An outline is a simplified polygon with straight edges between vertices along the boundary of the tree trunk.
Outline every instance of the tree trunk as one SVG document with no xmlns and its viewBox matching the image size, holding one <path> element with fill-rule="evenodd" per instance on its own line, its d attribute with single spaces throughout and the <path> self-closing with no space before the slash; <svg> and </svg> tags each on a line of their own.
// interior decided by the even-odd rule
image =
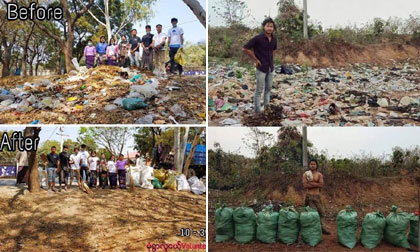
<svg viewBox="0 0 420 252">
<path fill-rule="evenodd" d="M 38 169 L 37 152 L 35 151 L 31 151 L 29 152 L 28 153 L 28 159 L 29 173 L 28 188 L 31 193 L 38 192 L 40 191 L 40 185 L 38 175 Z M 39 133 L 41 130 L 40 126 L 36 128 L 32 127 L 26 127 L 24 131 L 24 136 L 26 137 L 30 137 L 34 140 L 35 138 L 39 137 Z"/>
<path fill-rule="evenodd" d="M 72 54 L 73 46 L 72 48 L 74 37 L 69 32 L 68 37 L 68 39 L 64 45 L 62 49 L 64 56 L 66 68 L 66 73 L 68 73 L 73 70 L 75 70 L 75 68 L 72 62 L 72 58 L 73 58 Z"/>
<path fill-rule="evenodd" d="M 22 68 L 22 74 L 25 78 L 27 75 L 27 71 L 26 64 L 27 52 L 29 44 L 30 39 L 32 35 L 35 26 L 35 22 L 34 24 L 33 22 L 29 33 L 25 41 L 25 42 L 23 50 Z"/>
<path fill-rule="evenodd" d="M 40 64 L 38 60 L 35 67 L 35 76 L 38 76 L 38 72 L 39 64 Z"/>
<path fill-rule="evenodd" d="M 180 161 L 181 171 L 179 172 L 182 172 L 182 168 L 184 164 L 185 153 L 186 147 L 188 141 L 189 127 L 185 127 L 184 130 L 185 130 L 184 133 L 183 138 L 182 136 L 180 147 L 181 145 L 180 156 Z"/>
<path fill-rule="evenodd" d="M 184 3 L 191 9 L 194 14 L 198 19 L 203 26 L 206 27 L 206 12 L 197 0 L 183 0 Z"/>
<path fill-rule="evenodd" d="M 60 75 L 61 73 L 61 69 L 60 65 L 61 61 L 61 52 L 59 49 L 56 63 L 56 74 Z"/>
<path fill-rule="evenodd" d="M 3 63 L 2 68 L 2 76 L 3 78 L 9 76 L 10 74 L 10 57 L 6 56 L 5 57 L 5 58 L 2 63 Z"/>
<path fill-rule="evenodd" d="M 179 165 L 179 161 L 180 143 L 180 129 L 181 128 L 177 127 L 175 128 L 174 129 L 174 146 L 175 150 L 174 157 L 174 161 L 175 171 L 180 172 L 182 172 L 182 166 Z"/>
</svg>

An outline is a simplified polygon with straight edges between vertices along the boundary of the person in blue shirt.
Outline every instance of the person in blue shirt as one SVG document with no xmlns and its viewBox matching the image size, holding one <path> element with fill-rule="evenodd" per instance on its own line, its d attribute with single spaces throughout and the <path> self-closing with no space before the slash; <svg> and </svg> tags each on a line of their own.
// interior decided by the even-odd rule
<svg viewBox="0 0 420 252">
<path fill-rule="evenodd" d="M 108 59 L 106 55 L 106 50 L 108 45 L 107 44 L 104 36 L 102 36 L 100 37 L 100 41 L 96 46 L 96 52 L 98 56 L 97 65 L 106 64 Z"/>
</svg>

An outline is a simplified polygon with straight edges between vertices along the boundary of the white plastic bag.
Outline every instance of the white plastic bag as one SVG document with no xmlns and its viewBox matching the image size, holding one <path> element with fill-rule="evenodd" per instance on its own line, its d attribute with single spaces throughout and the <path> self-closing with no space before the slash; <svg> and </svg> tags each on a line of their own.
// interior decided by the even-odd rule
<svg viewBox="0 0 420 252">
<path fill-rule="evenodd" d="M 191 191 L 195 194 L 202 194 L 206 192 L 206 187 L 203 182 L 198 179 L 198 177 L 194 176 L 189 179 L 188 178 L 188 182 L 191 188 Z"/>
<path fill-rule="evenodd" d="M 45 172 L 42 168 L 38 168 L 38 177 L 40 184 L 42 188 L 47 188 L 47 184 L 46 171 Z"/>
<path fill-rule="evenodd" d="M 153 173 L 154 168 L 149 166 L 145 166 L 141 169 L 140 176 L 140 187 L 146 189 L 152 189 L 154 188 L 151 182 L 154 178 Z"/>
<path fill-rule="evenodd" d="M 130 167 L 130 171 L 126 173 L 126 177 L 127 185 L 130 185 L 131 181 L 130 176 L 130 174 L 132 178 L 134 183 L 134 186 L 140 187 L 140 167 Z"/>
<path fill-rule="evenodd" d="M 152 81 L 152 83 L 146 83 L 143 85 L 132 85 L 130 90 L 133 94 L 133 92 L 140 94 L 140 96 L 141 96 L 146 99 L 158 94 L 159 92 L 157 89 L 159 84 L 158 80 L 153 78 Z"/>
<path fill-rule="evenodd" d="M 176 176 L 177 190 L 180 191 L 191 191 L 190 185 L 189 184 L 184 174 L 180 174 L 182 175 Z"/>
</svg>

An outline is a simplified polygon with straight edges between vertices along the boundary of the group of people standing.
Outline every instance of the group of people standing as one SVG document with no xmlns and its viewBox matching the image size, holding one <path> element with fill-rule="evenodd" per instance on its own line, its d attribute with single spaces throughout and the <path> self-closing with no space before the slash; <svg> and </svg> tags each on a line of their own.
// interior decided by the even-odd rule
<svg viewBox="0 0 420 252">
<path fill-rule="evenodd" d="M 175 62 L 175 56 L 179 49 L 183 48 L 184 40 L 184 33 L 183 29 L 177 26 L 178 22 L 177 18 L 171 18 L 172 27 L 168 30 L 168 34 L 163 33 L 161 24 L 156 25 L 157 34 L 151 34 L 151 25 L 146 25 L 146 34 L 141 38 L 137 36 L 137 30 L 133 28 L 129 40 L 126 35 L 121 36 L 120 42 L 117 44 L 114 38 L 110 39 L 109 43 L 107 43 L 104 36 L 100 36 L 100 42 L 94 46 L 92 40 L 88 40 L 88 44 L 84 50 L 84 55 L 86 59 L 86 64 L 87 68 L 91 68 L 95 66 L 95 59 L 98 66 L 102 64 L 127 67 L 129 62 L 130 67 L 139 67 L 153 71 L 155 69 L 164 75 L 167 70 L 171 73 L 175 74 L 175 69 L 177 69 L 180 75 L 183 71 L 182 66 Z M 168 43 L 170 61 L 165 64 L 165 44 Z M 140 45 L 143 50 L 140 64 Z"/>
<path fill-rule="evenodd" d="M 47 155 L 47 159 L 45 162 L 48 178 L 48 188 L 55 192 L 55 179 L 58 174 L 59 180 L 59 192 L 64 184 L 64 190 L 67 190 L 67 186 L 71 186 L 74 178 L 76 178 L 79 188 L 82 188 L 82 181 L 86 182 L 90 188 L 100 188 L 105 189 L 108 185 L 112 189 L 116 189 L 118 183 L 120 189 L 126 189 L 126 168 L 128 165 L 128 160 L 124 159 L 124 154 L 119 155 L 117 160 L 114 154 L 107 160 L 104 152 L 98 157 L 95 151 L 88 152 L 86 144 L 82 144 L 80 150 L 76 146 L 73 153 L 69 154 L 67 146 L 63 146 L 63 151 L 59 153 L 56 152 L 56 146 L 51 147 L 51 152 Z M 70 181 L 68 184 L 69 173 L 70 175 Z M 98 177 L 99 179 L 99 186 L 98 183 Z"/>
</svg>

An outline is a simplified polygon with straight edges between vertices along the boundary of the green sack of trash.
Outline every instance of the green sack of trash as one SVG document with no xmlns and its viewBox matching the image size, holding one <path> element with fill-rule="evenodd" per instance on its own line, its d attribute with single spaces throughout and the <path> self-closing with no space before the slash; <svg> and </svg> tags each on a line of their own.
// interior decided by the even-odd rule
<svg viewBox="0 0 420 252">
<path fill-rule="evenodd" d="M 244 243 L 248 243 L 254 240 L 255 239 L 256 231 L 256 218 L 254 210 L 251 208 L 242 206 L 237 208 L 233 211 L 233 217 L 235 230 L 235 234 L 234 237 L 236 242 L 244 244 Z"/>
<path fill-rule="evenodd" d="M 300 229 L 303 242 L 313 247 L 317 245 L 322 239 L 322 230 L 320 218 L 319 213 L 314 209 L 308 206 L 301 208 L 300 219 Z"/>
<path fill-rule="evenodd" d="M 215 217 L 216 241 L 217 242 L 222 242 L 227 241 L 233 238 L 234 234 L 233 210 L 233 209 L 229 207 L 228 206 L 227 208 L 225 204 L 223 206 L 217 209 L 216 208 Z"/>
<path fill-rule="evenodd" d="M 257 221 L 257 239 L 262 242 L 265 243 L 275 243 L 276 241 L 277 232 L 278 224 L 278 213 L 273 211 L 273 207 L 271 204 L 266 207 L 259 213 L 258 212 Z"/>
<path fill-rule="evenodd" d="M 158 189 L 162 189 L 163 187 L 159 180 L 156 178 L 155 177 L 152 181 L 152 184 L 154 188 Z"/>
<path fill-rule="evenodd" d="M 351 206 L 346 206 L 346 209 L 340 211 L 336 217 L 337 235 L 339 242 L 346 247 L 351 249 L 355 247 L 357 242 L 357 212 L 353 210 Z"/>
<path fill-rule="evenodd" d="M 377 212 L 368 213 L 364 218 L 362 224 L 362 229 L 360 241 L 365 248 L 372 249 L 379 245 L 382 239 L 386 223 L 385 217 L 384 216 L 382 212 L 378 210 Z"/>
<path fill-rule="evenodd" d="M 391 208 L 391 212 L 386 218 L 386 224 L 384 233 L 384 237 L 385 241 L 395 246 L 406 248 L 410 248 L 406 234 L 407 229 L 409 224 L 409 216 L 407 213 L 399 211 L 397 206 L 393 205 Z"/>
<path fill-rule="evenodd" d="M 140 98 L 127 98 L 122 101 L 123 108 L 130 111 L 139 109 L 148 107 L 148 105 Z"/>
<path fill-rule="evenodd" d="M 280 209 L 279 213 L 278 224 L 278 239 L 282 242 L 288 245 L 290 245 L 294 243 L 298 240 L 299 232 L 299 212 L 293 207 L 285 207 Z"/>
<path fill-rule="evenodd" d="M 419 216 L 415 215 L 412 215 L 409 220 L 410 220 L 410 231 L 408 237 L 408 239 L 409 243 L 414 244 L 412 245 L 418 246 L 418 234 L 419 228 L 418 230 L 419 220 Z"/>
</svg>

